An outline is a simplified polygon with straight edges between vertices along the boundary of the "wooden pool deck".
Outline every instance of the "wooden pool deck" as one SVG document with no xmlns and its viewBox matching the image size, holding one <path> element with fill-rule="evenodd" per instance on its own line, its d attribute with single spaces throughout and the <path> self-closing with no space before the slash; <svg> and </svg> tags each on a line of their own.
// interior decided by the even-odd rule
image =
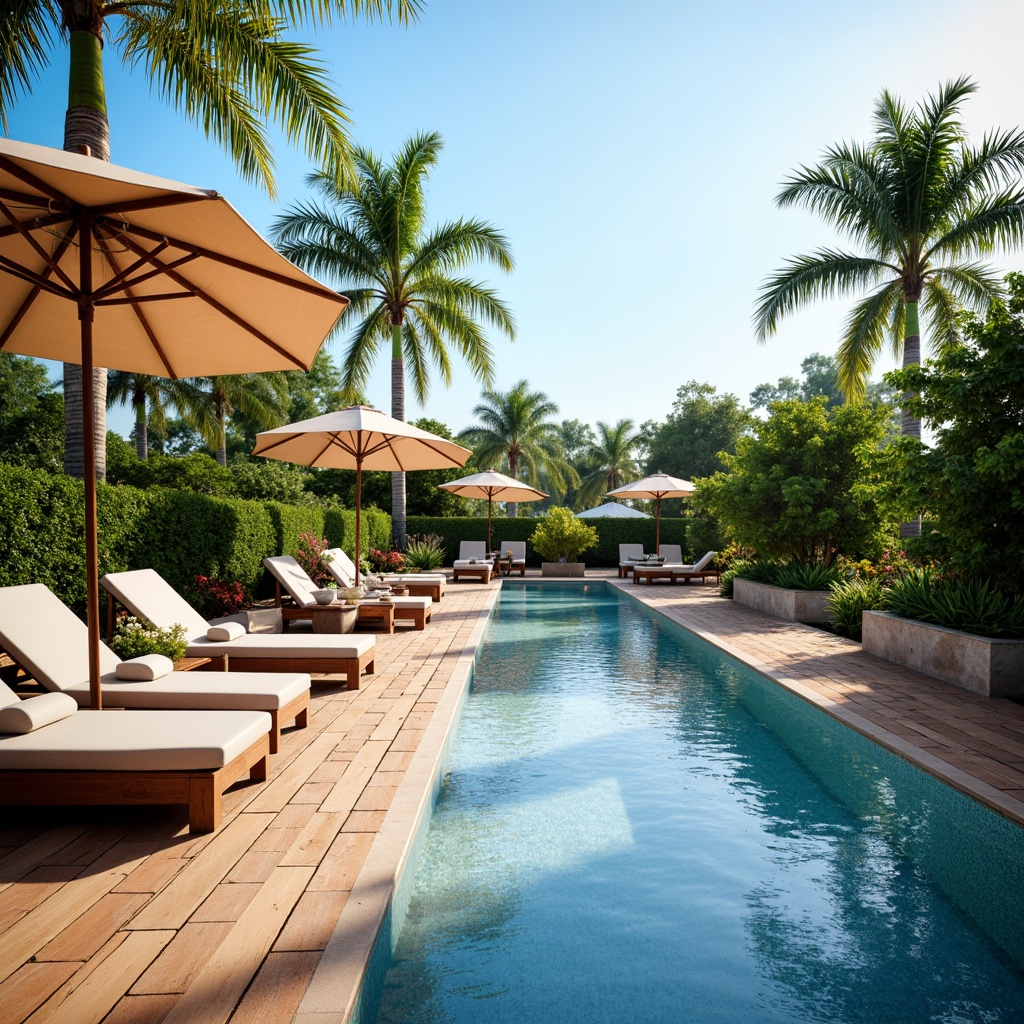
<svg viewBox="0 0 1024 1024">
<path fill-rule="evenodd" d="M 129 1024 L 279 1024 L 341 1024 L 352 1002 L 365 958 L 440 758 L 497 585 L 451 584 L 428 629 L 378 637 L 377 673 L 354 692 L 327 677 L 316 677 L 309 729 L 287 731 L 267 784 L 239 786 L 225 797 L 224 824 L 214 835 L 189 837 L 183 813 L 167 809 L 6 809 L 0 822 L 0 1021 Z M 1005 700 L 988 700 L 865 655 L 858 646 L 809 627 L 784 623 L 717 598 L 715 586 L 636 585 L 593 570 L 587 577 L 605 579 L 881 742 L 1024 825 L 1024 708 Z"/>
</svg>

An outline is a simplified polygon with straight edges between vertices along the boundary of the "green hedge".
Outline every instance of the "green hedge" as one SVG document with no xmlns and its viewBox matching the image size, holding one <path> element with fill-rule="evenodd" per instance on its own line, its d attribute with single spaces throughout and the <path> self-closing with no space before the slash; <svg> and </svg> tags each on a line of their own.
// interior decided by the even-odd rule
<svg viewBox="0 0 1024 1024">
<path fill-rule="evenodd" d="M 324 510 L 317 506 L 306 506 L 290 505 L 276 501 L 262 502 L 270 517 L 275 533 L 274 549 L 276 553 L 294 555 L 297 548 L 300 534 L 304 532 L 311 533 L 317 536 L 323 536 L 325 529 L 325 517 Z"/>
<path fill-rule="evenodd" d="M 354 557 L 355 538 L 355 511 L 331 506 L 324 512 L 324 535 L 330 543 L 330 547 L 341 547 L 350 557 Z M 390 547 L 392 534 L 392 520 L 390 515 L 372 506 L 361 510 L 361 549 L 364 553 L 372 547 L 385 548 Z"/>
<path fill-rule="evenodd" d="M 597 529 L 599 538 L 598 546 L 586 552 L 584 558 L 587 564 L 599 567 L 617 566 L 619 561 L 619 543 L 643 543 L 645 551 L 652 552 L 654 547 L 655 520 L 598 518 L 582 520 Z M 408 516 L 408 534 L 435 534 L 441 537 L 446 551 L 445 565 L 450 565 L 458 555 L 460 544 L 463 540 L 486 540 L 487 522 L 486 517 L 440 517 Z M 533 550 L 529 540 L 540 520 L 536 518 L 517 518 L 495 517 L 492 521 L 492 541 L 496 548 L 503 541 L 527 541 L 527 565 L 539 566 L 542 560 Z M 681 544 L 685 558 L 694 553 L 686 551 L 686 521 L 678 518 L 663 519 L 660 525 L 660 542 Z"/>
</svg>

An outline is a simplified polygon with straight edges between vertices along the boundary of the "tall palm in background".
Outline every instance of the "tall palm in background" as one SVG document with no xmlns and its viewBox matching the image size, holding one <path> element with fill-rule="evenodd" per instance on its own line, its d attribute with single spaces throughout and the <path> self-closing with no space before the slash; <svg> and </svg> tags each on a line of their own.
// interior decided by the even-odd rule
<svg viewBox="0 0 1024 1024">
<path fill-rule="evenodd" d="M 258 183 L 274 196 L 273 159 L 264 121 L 273 119 L 289 139 L 338 176 L 350 166 L 350 144 L 346 134 L 344 108 L 333 92 L 329 77 L 310 46 L 283 38 L 291 28 L 329 24 L 334 16 L 352 14 L 372 18 L 392 13 L 405 23 L 419 12 L 421 0 L 166 0 L 8 0 L 0 6 L 0 121 L 6 134 L 9 110 L 67 46 L 69 93 L 63 148 L 108 161 L 110 151 L 102 56 L 106 43 L 126 66 L 140 67 L 158 95 L 226 149 L 245 179 Z M 80 477 L 84 474 L 81 367 L 65 363 L 65 472 Z M 96 368 L 93 379 L 97 476 L 105 476 L 106 370 Z"/>
<path fill-rule="evenodd" d="M 416 396 L 421 405 L 427 398 L 431 361 L 446 387 L 452 383 L 451 344 L 485 386 L 490 386 L 493 376 L 492 350 L 481 324 L 488 323 L 510 338 L 514 336 L 513 315 L 490 287 L 456 273 L 477 261 L 489 261 L 508 272 L 514 266 L 505 237 L 486 221 L 457 219 L 428 230 L 426 219 L 425 182 L 444 144 L 437 133 L 424 133 L 410 138 L 388 166 L 369 150 L 354 150 L 356 178 L 340 183 L 328 173 L 314 174 L 309 180 L 322 200 L 293 205 L 273 226 L 280 251 L 309 272 L 334 279 L 350 301 L 348 324 L 353 315 L 363 316 L 350 339 L 342 370 L 347 388 L 364 391 L 376 357 L 383 347 L 391 352 L 392 417 L 406 419 L 405 376 L 408 363 Z M 404 547 L 406 531 L 405 474 L 392 474 L 392 515 L 395 538 Z"/>
<path fill-rule="evenodd" d="M 588 450 L 586 458 L 587 470 L 582 478 L 577 498 L 584 508 L 597 504 L 603 494 L 641 475 L 636 459 L 636 450 L 641 435 L 635 431 L 633 420 L 623 419 L 610 426 L 600 420 L 597 424 L 598 437 Z"/>
<path fill-rule="evenodd" d="M 552 418 L 558 411 L 557 406 L 543 393 L 530 391 L 528 382 L 522 379 L 506 392 L 487 390 L 483 392 L 480 403 L 472 410 L 481 422 L 462 431 L 457 438 L 458 442 L 472 448 L 476 465 L 507 469 L 508 475 L 516 479 L 524 479 L 537 488 L 542 474 L 558 490 L 578 483 L 578 474 L 565 460 L 558 427 Z M 507 515 L 512 518 L 518 517 L 518 503 L 508 502 Z"/>
<path fill-rule="evenodd" d="M 863 255 L 828 248 L 792 258 L 763 285 L 754 318 L 759 341 L 774 333 L 781 318 L 811 300 L 871 288 L 869 295 L 857 302 L 847 320 L 839 350 L 839 384 L 848 398 L 864 395 L 867 376 L 889 336 L 894 353 L 902 354 L 904 367 L 920 362 L 919 303 L 931 324 L 931 343 L 939 352 L 957 343 L 956 315 L 963 306 L 982 314 L 1001 289 L 997 276 L 976 258 L 999 246 L 1019 245 L 1024 235 L 1024 193 L 1018 184 L 1024 164 L 1024 134 L 1019 130 L 989 132 L 978 148 L 969 148 L 959 114 L 962 103 L 977 87 L 963 76 L 944 85 L 911 111 L 890 92 L 883 92 L 874 109 L 875 136 L 869 145 L 841 144 L 829 148 L 818 166 L 803 167 L 785 182 L 775 201 L 780 207 L 801 206 L 816 213 L 863 248 Z M 920 421 L 903 408 L 902 432 L 920 438 Z"/>
<path fill-rule="evenodd" d="M 174 380 L 112 369 L 108 374 L 107 405 L 129 405 L 135 413 L 135 436 L 136 452 L 140 462 L 148 458 L 148 428 L 151 423 L 159 432 L 166 428 L 166 412 L 172 408 L 187 421 L 196 420 L 200 413 L 203 400 L 203 395 L 191 379 Z"/>
<path fill-rule="evenodd" d="M 183 418 L 201 434 L 208 445 L 214 449 L 216 459 L 221 466 L 227 466 L 227 419 L 237 409 L 261 430 L 278 426 L 286 421 L 289 404 L 287 380 L 283 372 L 256 373 L 195 378 L 191 380 L 198 392 L 199 401 L 192 413 Z"/>
</svg>

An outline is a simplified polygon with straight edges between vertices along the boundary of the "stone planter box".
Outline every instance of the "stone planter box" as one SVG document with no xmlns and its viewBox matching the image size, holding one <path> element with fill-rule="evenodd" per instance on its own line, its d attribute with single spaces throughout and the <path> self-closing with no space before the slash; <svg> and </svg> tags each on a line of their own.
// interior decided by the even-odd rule
<svg viewBox="0 0 1024 1024">
<path fill-rule="evenodd" d="M 866 652 L 983 695 L 993 697 L 1024 697 L 1024 640 L 986 638 L 936 625 L 905 619 L 888 612 L 866 611 L 863 615 L 862 647 Z"/>
<path fill-rule="evenodd" d="M 567 562 L 542 562 L 541 566 L 542 570 L 542 576 L 547 577 L 574 577 L 578 578 L 585 576 L 585 563 L 575 562 L 571 563 Z"/>
<path fill-rule="evenodd" d="M 733 599 L 737 603 L 785 620 L 806 623 L 832 622 L 833 617 L 825 605 L 830 595 L 830 591 L 812 591 L 792 590 L 743 579 L 735 579 L 733 585 Z"/>
</svg>

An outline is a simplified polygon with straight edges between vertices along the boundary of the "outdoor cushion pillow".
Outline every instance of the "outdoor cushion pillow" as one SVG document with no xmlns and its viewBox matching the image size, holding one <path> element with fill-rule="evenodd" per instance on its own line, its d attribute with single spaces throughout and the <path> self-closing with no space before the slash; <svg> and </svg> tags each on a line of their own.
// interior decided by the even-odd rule
<svg viewBox="0 0 1024 1024">
<path fill-rule="evenodd" d="M 173 671 L 174 663 L 170 658 L 159 654 L 150 654 L 120 662 L 116 667 L 115 674 L 118 679 L 128 681 L 151 681 L 167 675 Z"/>
<path fill-rule="evenodd" d="M 66 694 L 53 692 L 35 696 L 0 709 L 0 733 L 17 734 L 26 734 L 69 717 L 76 711 L 78 706 L 74 698 Z"/>
<path fill-rule="evenodd" d="M 218 642 L 229 642 L 240 638 L 248 634 L 246 629 L 241 623 L 235 622 L 230 622 L 220 625 L 215 625 L 208 628 L 206 636 L 208 640 Z"/>
</svg>

